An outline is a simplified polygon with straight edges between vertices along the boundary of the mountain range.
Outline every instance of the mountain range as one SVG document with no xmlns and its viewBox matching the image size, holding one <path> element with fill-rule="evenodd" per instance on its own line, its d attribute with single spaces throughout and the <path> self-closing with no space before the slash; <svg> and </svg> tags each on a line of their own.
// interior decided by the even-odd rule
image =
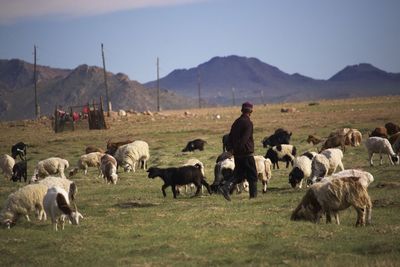
<svg viewBox="0 0 400 267">
<path fill-rule="evenodd" d="M 256 104 L 265 103 L 295 101 L 312 101 L 323 99 L 342 98 L 400 94 L 400 73 L 389 73 L 379 69 L 370 64 L 365 63 L 347 66 L 327 80 L 318 80 L 297 73 L 293 74 L 286 73 L 274 66 L 265 63 L 257 59 L 237 56 L 215 57 L 195 68 L 174 70 L 166 76 L 160 79 L 160 105 L 162 109 L 177 109 L 198 107 L 199 85 L 200 83 L 200 96 L 204 106 L 221 106 L 244 101 L 250 101 Z M 83 105 L 94 100 L 98 102 L 100 96 L 105 96 L 104 75 L 102 68 L 83 64 L 73 69 L 61 69 L 44 66 L 37 66 L 38 83 L 37 92 L 41 114 L 52 114 L 56 105 L 60 105 L 64 107 Z M 10 60 L 0 60 L 0 120 L 12 120 L 34 118 L 33 64 L 17 59 Z M 107 72 L 109 94 L 113 110 L 124 109 L 132 109 L 137 111 L 156 110 L 157 106 L 157 98 L 156 81 L 141 84 L 122 73 L 115 74 Z"/>
<path fill-rule="evenodd" d="M 251 58 L 235 56 L 215 57 L 205 63 L 201 64 L 194 68 L 175 70 L 160 80 L 160 86 L 187 97 L 198 97 L 198 88 L 200 83 L 200 96 L 206 102 L 219 105 L 230 104 L 234 101 L 238 104 L 246 99 L 255 103 L 298 101 L 305 101 L 323 99 L 357 97 L 396 94 L 400 94 L 400 74 L 389 73 L 379 69 L 370 64 L 364 63 L 356 65 L 348 66 L 327 80 L 317 80 L 297 73 L 293 74 L 288 74 L 273 66 L 265 63 L 255 58 Z M 156 81 L 143 84 L 152 89 Z"/>
</svg>

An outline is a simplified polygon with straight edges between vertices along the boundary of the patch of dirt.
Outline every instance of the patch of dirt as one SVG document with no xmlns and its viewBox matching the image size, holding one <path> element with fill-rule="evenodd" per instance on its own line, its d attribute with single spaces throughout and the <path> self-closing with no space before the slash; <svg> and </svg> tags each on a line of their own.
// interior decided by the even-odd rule
<svg viewBox="0 0 400 267">
<path fill-rule="evenodd" d="M 381 182 L 376 185 L 377 188 L 390 188 L 388 189 L 399 188 L 400 186 L 400 182 Z"/>
<path fill-rule="evenodd" d="M 150 203 L 138 201 L 128 201 L 130 202 L 119 203 L 114 206 L 116 206 L 122 208 L 138 208 L 151 207 L 160 205 L 160 203 Z"/>
</svg>

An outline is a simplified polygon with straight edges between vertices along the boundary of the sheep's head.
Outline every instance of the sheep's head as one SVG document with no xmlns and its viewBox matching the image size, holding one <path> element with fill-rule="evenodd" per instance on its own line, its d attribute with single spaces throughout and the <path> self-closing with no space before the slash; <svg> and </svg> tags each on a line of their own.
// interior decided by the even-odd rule
<svg viewBox="0 0 400 267">
<path fill-rule="evenodd" d="M 290 172 L 289 177 L 289 183 L 291 184 L 292 188 L 294 188 L 301 182 L 304 177 L 304 172 L 297 167 L 294 167 L 292 171 Z"/>
<path fill-rule="evenodd" d="M 0 220 L 4 226 L 5 225 L 8 229 L 16 224 L 18 217 L 15 213 L 8 211 L 6 211 L 0 215 Z"/>
<path fill-rule="evenodd" d="M 155 167 L 151 167 L 147 170 L 148 174 L 148 178 L 152 178 L 153 179 L 159 176 L 158 169 Z"/>
<path fill-rule="evenodd" d="M 133 171 L 132 166 L 130 164 L 126 164 L 122 167 L 124 168 L 124 172 L 128 172 Z"/>
<path fill-rule="evenodd" d="M 111 180 L 113 184 L 116 184 L 118 179 L 118 175 L 116 174 L 111 174 Z"/>
<path fill-rule="evenodd" d="M 69 216 L 68 215 L 69 219 L 73 225 L 78 225 L 79 223 L 79 219 L 82 218 L 82 219 L 84 218 L 82 214 L 78 211 L 76 204 L 74 202 L 75 211 L 72 211 L 70 215 Z"/>
<path fill-rule="evenodd" d="M 399 156 L 397 155 L 393 155 L 395 156 L 391 156 L 392 160 L 394 164 L 399 165 Z"/>
</svg>

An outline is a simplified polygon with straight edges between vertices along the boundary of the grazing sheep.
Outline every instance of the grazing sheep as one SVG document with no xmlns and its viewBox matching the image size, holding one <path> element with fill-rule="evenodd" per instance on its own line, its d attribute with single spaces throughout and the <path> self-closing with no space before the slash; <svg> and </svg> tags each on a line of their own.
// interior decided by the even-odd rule
<svg viewBox="0 0 400 267">
<path fill-rule="evenodd" d="M 334 148 L 330 148 L 332 149 L 327 149 L 318 154 L 313 158 L 311 168 L 311 174 L 307 184 L 314 183 L 320 178 L 334 173 L 338 166 L 341 170 L 345 170 L 344 169 L 342 161 L 343 157 L 343 153 L 340 149 Z"/>
<path fill-rule="evenodd" d="M 26 220 L 30 222 L 29 213 L 35 209 L 35 213 L 39 220 L 46 220 L 46 214 L 43 208 L 43 200 L 45 195 L 47 191 L 47 187 L 45 185 L 37 184 L 30 184 L 32 185 L 27 185 L 21 188 L 15 192 L 9 195 L 1 212 L 0 213 L 0 221 L 4 224 L 9 228 L 16 223 L 21 215 L 25 216 Z"/>
<path fill-rule="evenodd" d="M 306 142 L 310 144 L 312 143 L 314 145 L 318 144 L 324 141 L 323 139 L 315 135 L 309 135 L 306 141 L 308 141 Z"/>
<path fill-rule="evenodd" d="M 18 155 L 19 156 L 21 160 L 26 160 L 26 156 L 27 154 L 26 149 L 27 151 L 27 146 L 26 144 L 22 142 L 19 142 L 15 144 L 11 147 L 11 154 L 14 159 L 16 159 Z"/>
<path fill-rule="evenodd" d="M 282 161 L 286 162 L 286 168 L 288 168 L 290 162 L 291 163 L 293 167 L 293 162 L 295 155 L 296 157 L 296 147 L 292 145 L 282 144 L 284 145 L 278 145 L 268 149 L 265 158 L 269 158 L 273 164 L 273 168 L 275 169 L 275 165 L 279 170 L 279 166 L 278 161 Z"/>
<path fill-rule="evenodd" d="M 118 179 L 117 170 L 117 163 L 116 159 L 113 156 L 106 154 L 101 158 L 101 168 L 102 174 L 107 183 L 109 183 L 116 184 Z"/>
<path fill-rule="evenodd" d="M 390 162 L 392 165 L 400 163 L 399 162 L 399 156 L 394 152 L 390 143 L 386 138 L 378 137 L 370 137 L 366 140 L 365 145 L 367 148 L 369 156 L 370 165 L 373 166 L 373 162 L 372 158 L 374 153 L 379 153 L 380 159 L 380 165 L 382 165 L 382 154 L 387 154 Z"/>
<path fill-rule="evenodd" d="M 221 155 L 217 158 L 220 158 L 220 160 L 217 159 L 216 166 L 215 164 L 214 171 L 214 181 L 212 185 L 211 186 L 212 191 L 216 193 L 217 191 L 218 193 L 218 187 L 220 186 L 226 181 L 232 178 L 235 166 L 233 155 L 229 157 L 221 157 Z"/>
<path fill-rule="evenodd" d="M 77 163 L 77 167 L 72 170 L 69 175 L 70 177 L 74 175 L 79 171 L 77 170 L 84 170 L 84 174 L 87 175 L 88 169 L 88 167 L 97 167 L 98 169 L 98 176 L 102 175 L 101 174 L 100 164 L 102 156 L 104 156 L 104 153 L 98 152 L 91 152 L 91 153 L 80 156 L 80 158 Z"/>
<path fill-rule="evenodd" d="M 13 173 L 11 179 L 13 182 L 17 182 L 17 181 L 21 182 L 23 177 L 25 183 L 27 180 L 27 161 L 20 161 L 14 165 L 12 171 Z"/>
<path fill-rule="evenodd" d="M 387 131 L 387 134 L 392 135 L 397 133 L 400 132 L 400 128 L 399 125 L 396 124 L 391 122 L 389 122 L 385 124 L 385 127 Z"/>
<path fill-rule="evenodd" d="M 394 146 L 394 145 L 400 138 L 400 132 L 396 133 L 390 136 L 389 139 L 388 139 L 391 145 Z"/>
<path fill-rule="evenodd" d="M 370 137 L 378 137 L 387 138 L 388 136 L 387 129 L 384 127 L 378 127 L 374 129 L 369 136 Z"/>
<path fill-rule="evenodd" d="M 263 147 L 265 148 L 269 146 L 273 147 L 281 144 L 289 144 L 292 133 L 282 128 L 279 128 L 275 130 L 274 134 L 269 136 L 270 137 L 265 137 L 262 141 Z"/>
<path fill-rule="evenodd" d="M 123 167 L 125 172 L 131 171 L 135 172 L 136 168 L 136 164 L 139 162 L 143 162 L 143 169 L 147 169 L 147 161 L 150 157 L 148 144 L 144 141 L 137 140 L 131 143 L 124 145 L 120 146 L 115 153 L 114 157 L 117 161 L 119 165 Z"/>
<path fill-rule="evenodd" d="M 111 142 L 111 140 L 110 138 L 107 142 L 107 152 L 105 153 L 112 155 L 113 157 L 115 153 L 119 147 L 134 142 L 134 140 L 130 140 L 130 139 L 122 141 L 116 142 Z"/>
<path fill-rule="evenodd" d="M 68 179 L 64 179 L 59 177 L 49 176 L 39 181 L 38 180 L 37 184 L 45 185 L 48 189 L 49 188 L 56 186 L 63 188 L 64 190 L 68 192 L 69 199 L 72 201 L 75 200 L 76 196 L 78 190 L 76 185 L 75 182 Z"/>
<path fill-rule="evenodd" d="M 97 147 L 91 146 L 87 146 L 85 150 L 85 154 L 88 154 L 94 152 L 99 152 L 104 154 L 106 152 L 102 149 Z"/>
<path fill-rule="evenodd" d="M 183 152 L 191 152 L 197 149 L 198 150 L 203 151 L 204 149 L 204 144 L 206 144 L 208 143 L 204 140 L 200 139 L 196 139 L 192 141 L 189 141 L 186 146 L 182 151 Z"/>
<path fill-rule="evenodd" d="M 56 157 L 52 157 L 38 162 L 33 175 L 31 179 L 31 181 L 35 181 L 40 178 L 44 178 L 48 176 L 53 175 L 60 174 L 61 178 L 66 178 L 64 172 L 65 169 L 69 168 L 69 162 L 65 159 L 60 158 Z"/>
<path fill-rule="evenodd" d="M 339 147 L 339 145 L 342 149 L 344 153 L 345 152 L 346 136 L 344 135 L 334 135 L 330 136 L 326 139 L 321 148 L 321 152 L 322 151 L 326 149 Z"/>
<path fill-rule="evenodd" d="M 307 191 L 300 203 L 291 215 L 291 220 L 306 220 L 318 223 L 321 217 L 325 212 L 326 216 L 326 222 L 331 223 L 331 214 L 333 214 L 337 224 L 340 224 L 338 212 L 352 206 L 356 209 L 357 215 L 356 226 L 365 226 L 365 216 L 368 225 L 371 223 L 372 202 L 365 187 L 359 182 L 360 177 L 343 177 L 339 179 L 334 179 L 312 185 Z"/>
<path fill-rule="evenodd" d="M 340 179 L 344 177 L 356 177 L 361 178 L 358 180 L 364 188 L 368 188 L 370 184 L 374 181 L 374 178 L 372 174 L 368 172 L 362 170 L 356 169 L 348 169 L 332 174 L 331 176 L 323 178 L 322 181 L 328 180 L 331 179 Z"/>
<path fill-rule="evenodd" d="M 346 145 L 350 145 L 354 147 L 359 147 L 362 141 L 362 135 L 360 131 L 356 129 L 350 129 L 350 131 L 346 134 L 346 138 L 345 143 Z"/>
<path fill-rule="evenodd" d="M 270 159 L 267 159 L 262 156 L 254 156 L 254 158 L 256 165 L 258 179 L 262 182 L 263 186 L 263 188 L 262 192 L 265 193 L 267 192 L 268 183 L 272 177 L 272 173 L 271 168 L 272 163 L 271 163 Z"/>
<path fill-rule="evenodd" d="M 48 189 L 45 196 L 44 195 L 43 203 L 45 211 L 50 217 L 55 231 L 58 231 L 58 224 L 60 224 L 62 230 L 64 230 L 64 226 L 65 218 L 68 218 L 70 222 L 74 225 L 79 225 L 79 219 L 84 217 L 77 209 L 75 204 L 75 212 L 71 209 L 69 200 L 67 192 L 61 187 L 56 186 Z"/>
<path fill-rule="evenodd" d="M 4 175 L 6 180 L 8 180 L 12 177 L 13 173 L 13 167 L 15 164 L 15 159 L 10 156 L 6 154 L 0 156 L 0 167 Z"/>
<path fill-rule="evenodd" d="M 291 184 L 292 188 L 295 188 L 298 184 L 299 188 L 302 188 L 303 180 L 309 178 L 311 174 L 311 170 L 312 162 L 313 158 L 318 154 L 314 152 L 307 152 L 300 156 L 301 157 L 296 157 L 293 164 L 293 168 L 291 172 L 289 174 L 289 183 Z"/>
<path fill-rule="evenodd" d="M 205 185 L 210 195 L 211 193 L 210 186 L 206 181 L 201 171 L 201 167 L 198 163 L 194 166 L 185 166 L 179 167 L 163 168 L 151 167 L 147 170 L 148 174 L 148 178 L 152 178 L 159 177 L 164 181 L 164 185 L 162 187 L 162 192 L 164 197 L 166 197 L 165 189 L 169 186 L 171 186 L 174 198 L 177 196 L 176 187 L 178 185 L 184 185 L 194 183 L 197 189 L 195 195 L 195 197 L 199 195 L 201 189 L 201 185 Z"/>
</svg>

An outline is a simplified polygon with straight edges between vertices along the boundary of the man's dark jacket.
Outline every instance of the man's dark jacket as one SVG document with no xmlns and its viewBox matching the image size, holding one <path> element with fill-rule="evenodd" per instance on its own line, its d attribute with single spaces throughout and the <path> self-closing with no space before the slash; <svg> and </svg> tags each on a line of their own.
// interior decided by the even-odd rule
<svg viewBox="0 0 400 267">
<path fill-rule="evenodd" d="M 229 139 L 230 147 L 233 148 L 233 155 L 237 157 L 249 156 L 253 154 L 254 152 L 253 128 L 253 124 L 248 115 L 242 114 L 232 125 L 231 130 L 229 135 Z"/>
</svg>

